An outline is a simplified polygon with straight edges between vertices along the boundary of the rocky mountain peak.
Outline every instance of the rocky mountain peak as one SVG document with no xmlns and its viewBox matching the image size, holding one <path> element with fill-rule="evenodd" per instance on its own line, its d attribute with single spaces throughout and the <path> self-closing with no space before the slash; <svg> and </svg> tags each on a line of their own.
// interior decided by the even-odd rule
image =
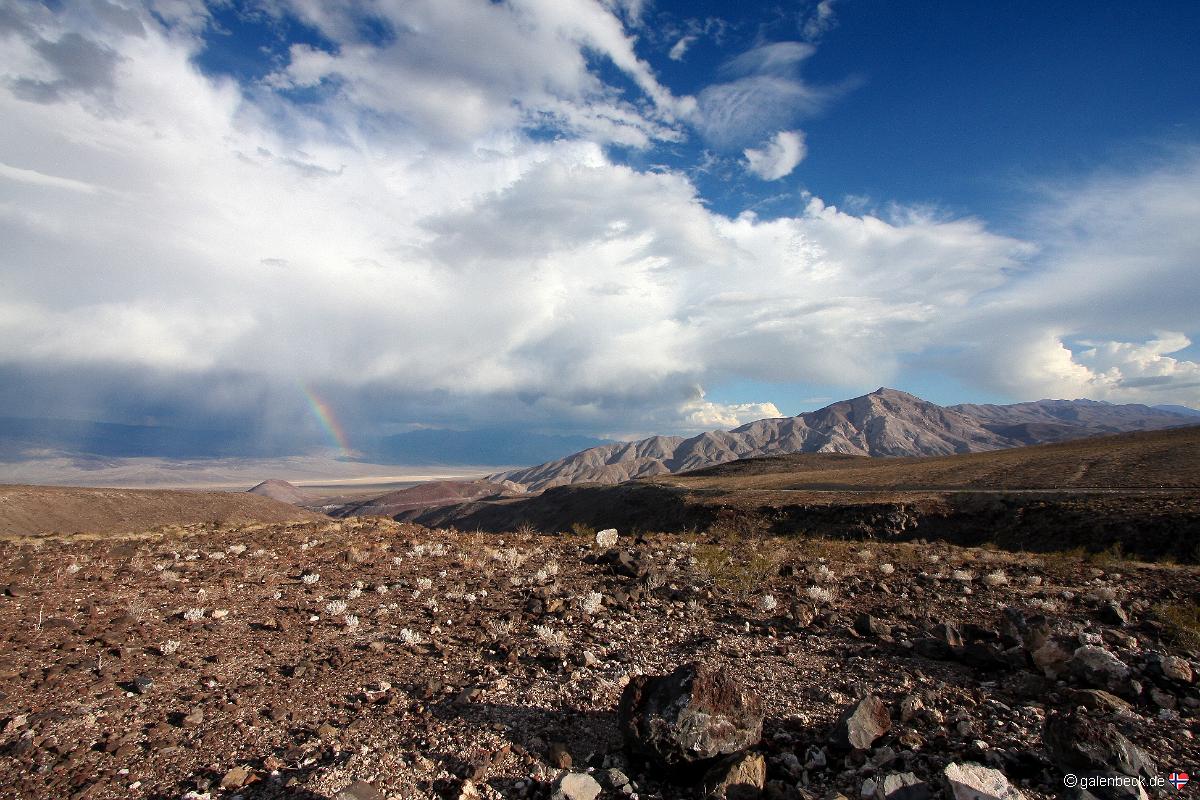
<svg viewBox="0 0 1200 800">
<path fill-rule="evenodd" d="M 671 474 L 747 458 L 805 452 L 879 456 L 925 456 L 986 451 L 1125 431 L 1160 429 L 1194 423 L 1193 417 L 1138 405 L 1116 405 L 1087 401 L 1041 401 L 1003 406 L 966 404 L 947 408 L 895 388 L 881 387 L 866 395 L 836 402 L 821 409 L 791 417 L 759 420 L 728 431 L 712 431 L 688 438 L 662 436 L 593 448 L 547 464 L 494 474 L 487 480 L 510 481 L 529 491 L 541 491 L 549 487 L 582 482 L 613 483 L 660 474 Z"/>
</svg>

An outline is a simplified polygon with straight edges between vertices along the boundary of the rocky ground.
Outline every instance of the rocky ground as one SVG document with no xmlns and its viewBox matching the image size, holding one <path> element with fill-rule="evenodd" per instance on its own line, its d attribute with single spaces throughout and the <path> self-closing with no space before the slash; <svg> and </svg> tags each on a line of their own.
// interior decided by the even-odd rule
<svg viewBox="0 0 1200 800">
<path fill-rule="evenodd" d="M 108 540 L 24 539 L 0 544 L 0 798 L 254 798 L 595 797 L 680 798 L 705 796 L 793 798 L 1064 797 L 1064 774 L 1141 775 L 1151 795 L 1175 792 L 1149 783 L 1174 771 L 1200 771 L 1196 688 L 1199 574 L 1197 569 L 918 543 L 886 544 L 805 539 L 714 539 L 701 535 L 599 537 L 577 529 L 574 535 L 456 533 L 375 519 L 191 528 Z M 1094 789 L 1095 797 L 1137 797 L 1139 793 Z"/>
</svg>

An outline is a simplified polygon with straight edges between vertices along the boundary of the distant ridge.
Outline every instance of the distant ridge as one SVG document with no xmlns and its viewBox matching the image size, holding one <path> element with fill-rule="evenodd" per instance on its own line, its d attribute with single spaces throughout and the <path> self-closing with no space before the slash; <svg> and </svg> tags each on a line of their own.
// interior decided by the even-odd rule
<svg viewBox="0 0 1200 800">
<path fill-rule="evenodd" d="M 1190 407 L 1181 405 L 1164 404 L 1153 406 L 1153 408 L 1170 413 L 1180 414 L 1185 416 L 1200 417 L 1200 410 L 1195 409 Z"/>
<path fill-rule="evenodd" d="M 539 492 L 551 487 L 586 482 L 611 484 L 637 478 L 688 471 L 741 459 L 795 453 L 838 453 L 868 456 L 936 456 L 987 451 L 1122 432 L 1161 429 L 1196 424 L 1196 418 L 1143 405 L 1117 405 L 1087 400 L 1047 400 L 1009 405 L 962 405 L 943 407 L 896 389 L 881 388 L 874 392 L 793 417 L 760 420 L 728 431 L 715 431 L 688 438 L 664 436 L 591 448 L 565 458 L 531 467 L 492 474 L 486 479 L 493 482 L 509 481 L 529 492 Z"/>
<path fill-rule="evenodd" d="M 103 534 L 134 533 L 165 525 L 184 525 L 200 523 L 233 524 L 256 522 L 268 523 L 313 521 L 327 518 L 323 515 L 300 509 L 273 499 L 244 492 L 209 492 L 14 485 L 0 485 L 0 534 L 18 536 L 55 533 L 68 534 L 82 533 Z"/>
<path fill-rule="evenodd" d="M 331 514 L 338 517 L 359 516 L 393 516 L 418 509 L 426 509 L 459 504 L 487 498 L 513 494 L 509 486 L 483 481 L 434 481 L 395 491 L 362 502 L 345 504 Z"/>
<path fill-rule="evenodd" d="M 294 485 L 284 480 L 268 479 L 247 490 L 248 493 L 264 496 L 285 503 L 298 506 L 313 505 L 316 501 L 316 497 L 306 493 Z"/>
</svg>

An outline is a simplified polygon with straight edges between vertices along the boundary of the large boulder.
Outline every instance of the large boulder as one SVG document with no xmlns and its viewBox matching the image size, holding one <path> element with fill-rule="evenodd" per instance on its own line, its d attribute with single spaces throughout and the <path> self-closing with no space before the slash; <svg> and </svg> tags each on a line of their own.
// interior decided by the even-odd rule
<svg viewBox="0 0 1200 800">
<path fill-rule="evenodd" d="M 664 676 L 635 676 L 625 688 L 619 704 L 619 723 L 628 745 L 633 752 L 662 767 L 672 768 L 706 761 L 746 750 L 759 742 L 762 734 L 763 714 L 760 697 L 740 686 L 726 670 L 701 663 L 689 663 Z"/>
<path fill-rule="evenodd" d="M 1154 777 L 1155 765 L 1148 755 L 1122 735 L 1112 724 L 1091 718 L 1076 711 L 1064 714 L 1054 714 L 1047 720 L 1043 733 L 1043 740 L 1052 759 L 1061 770 L 1072 773 L 1117 771 L 1129 776 Z"/>
</svg>

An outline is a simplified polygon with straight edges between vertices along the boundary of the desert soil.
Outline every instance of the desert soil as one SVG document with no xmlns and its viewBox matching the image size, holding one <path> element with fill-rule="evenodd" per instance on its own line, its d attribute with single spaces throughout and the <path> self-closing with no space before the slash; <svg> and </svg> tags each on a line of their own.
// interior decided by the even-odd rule
<svg viewBox="0 0 1200 800">
<path fill-rule="evenodd" d="M 662 674 L 695 659 L 726 668 L 761 697 L 767 714 L 760 751 L 776 797 L 858 796 L 865 780 L 910 771 L 941 797 L 940 771 L 953 760 L 997 767 L 1031 799 L 1060 796 L 1063 772 L 1041 738 L 1046 714 L 1083 705 L 1151 754 L 1162 771 L 1200 767 L 1196 687 L 1162 676 L 1161 657 L 1174 653 L 1190 671 L 1200 664 L 1163 619 L 1162 605 L 1195 603 L 1200 580 L 1194 568 L 1031 556 L 938 544 L 861 544 L 792 538 L 718 542 L 695 536 L 622 537 L 615 551 L 603 551 L 588 537 L 523 532 L 496 536 L 427 529 L 380 518 L 288 524 L 200 525 L 133 537 L 38 537 L 0 543 L 0 798 L 333 797 L 357 780 L 369 783 L 384 797 L 548 797 L 563 768 L 592 772 L 606 787 L 617 769 L 630 781 L 607 796 L 696 797 L 699 790 L 630 760 L 618 729 L 616 710 L 621 691 L 634 674 Z M 868 749 L 847 754 L 829 748 L 829 729 L 843 709 L 868 692 L 884 700 L 893 718 L 892 728 Z M 1014 620 L 1048 631 L 1065 649 L 1047 673 L 1012 639 Z M 1124 668 L 1105 674 L 1063 659 L 1085 646 L 1102 649 Z M 938 651 L 944 623 L 963 632 L 974 657 Z"/>
</svg>

